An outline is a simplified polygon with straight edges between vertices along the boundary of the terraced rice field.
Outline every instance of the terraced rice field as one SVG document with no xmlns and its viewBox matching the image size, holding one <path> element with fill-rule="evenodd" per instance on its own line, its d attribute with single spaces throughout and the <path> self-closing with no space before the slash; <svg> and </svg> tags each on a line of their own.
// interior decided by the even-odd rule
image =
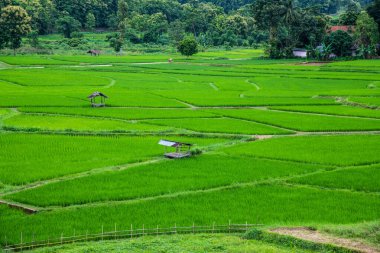
<svg viewBox="0 0 380 253">
<path fill-rule="evenodd" d="M 188 60 L 177 55 L 133 55 L 120 57 L 108 56 L 0 56 L 3 68 L 0 72 L 0 200 L 6 203 L 36 209 L 37 213 L 27 214 L 6 204 L 0 205 L 0 245 L 20 243 L 21 232 L 23 242 L 76 234 L 96 233 L 113 230 L 116 224 L 119 229 L 144 226 L 148 227 L 197 224 L 202 225 L 236 223 L 261 223 L 268 227 L 281 226 L 321 226 L 359 224 L 380 221 L 379 173 L 380 153 L 380 115 L 379 111 L 380 81 L 379 61 L 357 61 L 311 66 L 295 60 L 261 60 L 259 50 L 240 50 L 225 52 L 204 52 Z M 158 145 L 160 139 L 179 141 L 194 144 L 192 151 L 203 154 L 180 160 L 168 160 L 164 158 L 164 148 Z M 108 97 L 106 108 L 91 108 L 87 96 L 96 91 L 104 92 Z M 171 64 L 165 63 L 170 56 L 176 60 Z"/>
</svg>

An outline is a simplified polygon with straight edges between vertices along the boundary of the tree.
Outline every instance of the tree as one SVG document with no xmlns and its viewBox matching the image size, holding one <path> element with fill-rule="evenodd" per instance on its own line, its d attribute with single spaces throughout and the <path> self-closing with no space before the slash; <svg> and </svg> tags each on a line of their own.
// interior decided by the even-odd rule
<svg viewBox="0 0 380 253">
<path fill-rule="evenodd" d="M 118 4 L 117 15 L 118 21 L 119 23 L 124 21 L 127 18 L 128 14 L 128 2 L 127 4 L 126 0 L 118 0 Z"/>
<path fill-rule="evenodd" d="M 90 12 L 90 13 L 87 14 L 86 19 L 86 23 L 85 25 L 86 29 L 90 30 L 94 30 L 96 23 L 96 19 L 94 14 Z"/>
<path fill-rule="evenodd" d="M 380 0 L 375 0 L 367 9 L 368 14 L 373 18 L 378 25 L 378 29 L 380 33 Z"/>
<path fill-rule="evenodd" d="M 372 49 L 376 47 L 376 45 L 379 40 L 379 33 L 376 22 L 375 22 L 373 18 L 368 15 L 368 13 L 364 11 L 360 13 L 356 22 L 355 34 L 356 40 L 361 49 L 360 51 L 363 52 L 363 57 L 367 58 L 367 57 L 371 55 L 371 52 L 375 52 L 376 51 Z"/>
<path fill-rule="evenodd" d="M 339 24 L 342 25 L 355 25 L 359 14 L 360 14 L 360 12 L 352 11 L 349 11 L 345 12 L 339 16 Z"/>
<path fill-rule="evenodd" d="M 341 31 L 337 31 L 330 34 L 330 35 L 325 38 L 325 44 L 331 46 L 331 50 L 335 55 L 340 56 L 351 56 L 351 50 L 353 43 L 353 39 L 347 32 Z"/>
<path fill-rule="evenodd" d="M 284 20 L 284 17 L 287 17 L 289 12 L 288 9 L 289 5 L 286 0 L 257 0 L 252 6 L 253 16 L 257 23 L 258 28 L 264 30 L 269 29 L 269 43 L 273 43 L 276 41 L 278 29 L 281 24 Z"/>
<path fill-rule="evenodd" d="M 119 53 L 121 50 L 124 43 L 124 39 L 121 37 L 120 33 L 115 33 L 111 35 L 108 35 L 106 41 L 108 41 L 110 45 L 110 47 L 112 47 L 116 53 Z"/>
<path fill-rule="evenodd" d="M 56 25 L 59 32 L 60 32 L 63 34 L 65 38 L 71 38 L 71 34 L 80 30 L 81 26 L 80 22 L 67 14 L 57 19 Z"/>
<path fill-rule="evenodd" d="M 198 53 L 198 44 L 194 37 L 188 37 L 183 40 L 182 40 L 178 46 L 178 50 L 181 54 L 186 56 L 188 57 Z"/>
<path fill-rule="evenodd" d="M 5 45 L 7 44 L 10 48 L 14 50 L 14 54 L 16 54 L 16 49 L 20 47 L 22 42 L 22 37 L 26 35 L 31 32 L 31 28 L 30 23 L 31 19 L 23 8 L 19 6 L 11 6 L 11 5 L 1 9 L 0 24 L 0 30 L 1 32 L 0 37 L 2 37 L 2 42 L 1 44 Z"/>
</svg>

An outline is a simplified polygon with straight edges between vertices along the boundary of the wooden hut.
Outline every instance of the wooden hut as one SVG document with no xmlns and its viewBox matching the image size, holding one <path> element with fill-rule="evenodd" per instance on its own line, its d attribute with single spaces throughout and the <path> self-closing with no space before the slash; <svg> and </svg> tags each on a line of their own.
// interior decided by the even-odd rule
<svg viewBox="0 0 380 253">
<path fill-rule="evenodd" d="M 178 159 L 182 158 L 189 157 L 191 156 L 191 152 L 190 150 L 193 145 L 191 144 L 179 142 L 164 140 L 160 140 L 159 145 L 161 145 L 165 147 L 165 152 L 164 156 L 170 159 Z M 170 151 L 168 152 L 168 148 L 174 149 L 171 152 Z"/>
<path fill-rule="evenodd" d="M 93 93 L 89 96 L 88 95 L 88 99 L 90 99 L 91 105 L 93 107 L 106 107 L 105 100 L 109 97 L 104 94 L 105 93 L 99 92 L 98 91 Z M 99 97 L 100 98 L 100 102 L 98 101 L 97 103 L 97 98 Z"/>
</svg>

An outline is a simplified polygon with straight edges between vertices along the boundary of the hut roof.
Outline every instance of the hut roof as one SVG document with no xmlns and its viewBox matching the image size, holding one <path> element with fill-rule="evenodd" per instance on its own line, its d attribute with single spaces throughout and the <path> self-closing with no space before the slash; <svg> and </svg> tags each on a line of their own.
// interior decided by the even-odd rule
<svg viewBox="0 0 380 253">
<path fill-rule="evenodd" d="M 99 92 L 98 91 L 93 93 L 89 96 L 88 97 L 89 99 L 94 98 L 100 96 L 106 98 L 107 98 L 109 97 L 104 94 L 105 93 Z"/>
<path fill-rule="evenodd" d="M 163 146 L 170 147 L 186 146 L 192 146 L 192 144 L 179 142 L 172 141 L 166 140 L 160 140 L 158 144 Z"/>
</svg>

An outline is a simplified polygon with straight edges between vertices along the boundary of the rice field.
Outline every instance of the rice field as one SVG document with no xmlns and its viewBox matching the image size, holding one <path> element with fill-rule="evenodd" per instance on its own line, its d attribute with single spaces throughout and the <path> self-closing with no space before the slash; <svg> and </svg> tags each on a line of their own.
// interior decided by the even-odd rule
<svg viewBox="0 0 380 253">
<path fill-rule="evenodd" d="M 363 60 L 328 63 L 320 66 L 305 63 L 301 60 L 268 60 L 260 58 L 262 50 L 238 49 L 229 51 L 214 50 L 203 52 L 188 59 L 176 54 L 134 54 L 123 56 L 52 55 L 0 56 L 0 201 L 36 209 L 38 213 L 28 214 L 0 203 L 0 245 L 19 243 L 22 232 L 24 242 L 72 235 L 114 230 L 115 224 L 120 229 L 127 229 L 131 226 L 140 227 L 204 225 L 234 223 L 262 223 L 266 227 L 293 226 L 356 226 L 380 220 L 379 176 L 380 150 L 380 115 L 378 106 L 380 74 L 378 70 L 379 60 Z M 193 144 L 190 159 L 167 160 L 163 153 L 176 150 L 158 145 L 159 140 L 171 140 Z M 88 96 L 97 90 L 107 96 L 105 108 L 92 108 Z M 168 64 L 168 58 L 173 58 L 175 62 Z"/>
</svg>

